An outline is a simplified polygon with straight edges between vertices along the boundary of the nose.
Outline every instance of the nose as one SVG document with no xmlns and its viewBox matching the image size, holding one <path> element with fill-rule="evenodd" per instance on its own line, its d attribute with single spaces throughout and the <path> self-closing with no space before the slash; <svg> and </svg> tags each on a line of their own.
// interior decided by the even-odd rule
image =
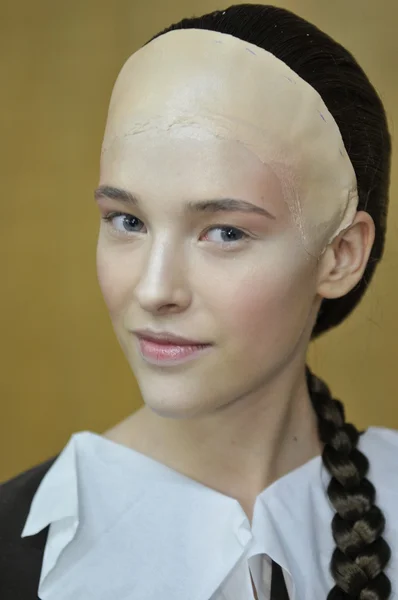
<svg viewBox="0 0 398 600">
<path fill-rule="evenodd" d="M 150 313 L 169 312 L 178 312 L 186 309 L 191 300 L 187 272 L 187 262 L 183 251 L 165 243 L 159 243 L 155 248 L 154 244 L 148 253 L 147 259 L 143 259 L 142 270 L 138 278 L 138 282 L 135 288 L 135 296 L 142 309 Z"/>
</svg>

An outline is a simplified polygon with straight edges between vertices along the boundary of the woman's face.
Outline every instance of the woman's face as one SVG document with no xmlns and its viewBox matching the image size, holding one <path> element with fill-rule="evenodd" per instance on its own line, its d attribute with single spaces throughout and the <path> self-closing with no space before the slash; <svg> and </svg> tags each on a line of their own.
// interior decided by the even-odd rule
<svg viewBox="0 0 398 600">
<path fill-rule="evenodd" d="M 137 380 L 145 403 L 160 415 L 181 418 L 208 413 L 248 395 L 267 383 L 275 372 L 299 356 L 304 356 L 318 305 L 316 293 L 317 262 L 304 248 L 300 234 L 282 194 L 281 183 L 274 171 L 237 140 L 217 138 L 208 130 L 186 124 L 169 131 L 151 129 L 132 135 L 118 136 L 102 155 L 100 186 L 109 186 L 123 190 L 138 199 L 136 205 L 98 193 L 97 200 L 101 217 L 120 212 L 109 221 L 101 220 L 97 251 L 98 278 L 116 335 Z M 145 328 L 162 331 L 212 344 L 211 350 L 186 363 L 163 367 L 148 364 L 141 355 L 134 330 Z M 225 199 L 241 200 L 269 214 L 262 214 L 241 210 L 233 211 L 189 210 L 189 204 Z"/>
<path fill-rule="evenodd" d="M 145 403 L 161 416 L 186 417 L 208 413 L 244 397 L 262 389 L 280 369 L 296 360 L 303 361 L 320 300 L 317 291 L 319 265 L 316 258 L 339 227 L 348 225 L 356 206 L 347 206 L 348 193 L 355 184 L 355 174 L 344 150 L 340 133 L 318 94 L 280 61 L 263 50 L 230 36 L 203 30 L 178 30 L 159 37 L 130 57 L 118 77 L 111 99 L 101 158 L 100 185 L 117 188 L 136 202 L 123 201 L 114 190 L 97 194 L 101 216 L 111 220 L 101 220 L 97 256 L 99 282 L 118 339 L 137 380 Z M 150 364 L 143 359 L 134 330 L 148 328 L 212 344 L 211 349 L 190 361 L 168 367 Z M 245 201 L 253 210 L 214 210 L 214 200 Z M 207 210 L 192 209 L 192 205 L 207 202 Z"/>
</svg>

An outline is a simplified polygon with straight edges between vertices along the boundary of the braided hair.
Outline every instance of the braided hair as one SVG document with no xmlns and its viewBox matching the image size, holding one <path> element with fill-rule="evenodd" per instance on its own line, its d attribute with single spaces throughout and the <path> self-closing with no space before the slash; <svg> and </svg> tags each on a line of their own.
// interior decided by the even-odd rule
<svg viewBox="0 0 398 600">
<path fill-rule="evenodd" d="M 312 339 L 343 321 L 360 301 L 370 282 L 384 249 L 391 155 L 391 144 L 385 112 L 378 94 L 353 56 L 342 46 L 309 22 L 282 8 L 257 4 L 236 4 L 225 10 L 181 20 L 152 37 L 148 42 L 174 29 L 204 29 L 229 34 L 265 49 L 284 62 L 319 93 L 338 125 L 347 151 L 356 173 L 359 198 L 358 210 L 366 210 L 372 217 L 376 225 L 375 240 L 363 278 L 357 286 L 341 299 L 323 299 L 312 334 Z M 391 594 L 391 583 L 383 571 L 390 559 L 390 548 L 382 536 L 385 520 L 381 510 L 375 505 L 375 488 L 366 477 L 369 465 L 368 458 L 356 447 L 360 434 L 354 425 L 345 422 L 344 408 L 340 401 L 333 399 L 327 385 L 312 374 L 307 366 L 307 383 L 314 411 L 317 416 L 319 437 L 324 446 L 322 460 L 331 477 L 327 491 L 329 499 L 336 512 L 331 525 L 336 547 L 331 557 L 330 570 L 335 582 L 326 600 L 387 600 Z"/>
<path fill-rule="evenodd" d="M 356 447 L 360 433 L 352 423 L 346 423 L 343 404 L 332 397 L 328 386 L 311 372 L 307 366 L 307 382 L 313 407 L 317 416 L 319 437 L 324 445 L 322 460 L 331 477 L 327 490 L 328 496 L 336 512 L 332 521 L 332 532 L 336 547 L 333 553 L 330 566 L 336 585 L 330 592 L 327 600 L 340 600 L 352 598 L 363 600 L 376 600 L 387 599 L 392 591 L 390 581 L 383 571 L 390 558 L 390 548 L 382 536 L 385 525 L 385 520 L 381 510 L 375 504 L 375 487 L 366 477 L 369 466 L 368 458 Z"/>
</svg>

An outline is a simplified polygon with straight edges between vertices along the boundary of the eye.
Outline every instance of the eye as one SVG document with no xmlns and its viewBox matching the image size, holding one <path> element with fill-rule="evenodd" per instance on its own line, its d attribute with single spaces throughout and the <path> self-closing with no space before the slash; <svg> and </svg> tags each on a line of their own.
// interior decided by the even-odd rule
<svg viewBox="0 0 398 600">
<path fill-rule="evenodd" d="M 117 233 L 121 235 L 127 235 L 141 232 L 136 229 L 136 224 L 139 223 L 143 224 L 143 222 L 132 214 L 119 212 L 114 211 L 106 214 L 102 218 L 105 222 L 110 223 Z M 251 236 L 240 229 L 229 225 L 215 225 L 208 229 L 205 234 L 208 238 L 209 232 L 219 230 L 221 233 L 221 238 L 225 238 L 218 241 L 222 245 L 232 245 L 246 240 L 251 238 Z M 121 229 L 120 229 L 114 225 L 114 220 L 121 218 L 119 222 Z M 215 241 L 216 244 L 217 240 L 208 240 L 211 241 Z"/>
<path fill-rule="evenodd" d="M 138 222 L 142 223 L 142 221 L 133 215 L 127 213 L 117 212 L 114 211 L 106 214 L 101 218 L 107 223 L 111 223 L 114 229 L 119 233 L 124 234 L 128 234 L 132 232 L 136 232 L 136 229 L 134 229 L 134 222 Z M 124 218 L 120 221 L 122 229 L 119 229 L 112 224 L 114 220 L 121 217 Z M 124 229 L 126 225 L 129 229 Z"/>
<path fill-rule="evenodd" d="M 227 244 L 235 242 L 239 242 L 252 237 L 247 234 L 238 228 L 227 225 L 217 225 L 212 227 L 207 230 L 206 235 L 211 231 L 218 230 L 225 233 L 225 239 L 221 239 L 221 244 Z M 236 239 L 237 235 L 239 239 Z"/>
</svg>

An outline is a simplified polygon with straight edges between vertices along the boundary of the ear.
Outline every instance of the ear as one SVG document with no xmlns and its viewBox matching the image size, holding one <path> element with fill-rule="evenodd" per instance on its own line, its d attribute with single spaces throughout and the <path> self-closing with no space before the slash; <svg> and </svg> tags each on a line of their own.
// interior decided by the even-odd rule
<svg viewBox="0 0 398 600">
<path fill-rule="evenodd" d="M 353 289 L 361 280 L 367 264 L 374 241 L 375 233 L 375 227 L 373 219 L 367 212 L 358 211 L 352 225 L 337 236 L 327 248 L 320 260 L 318 271 L 318 284 L 317 293 L 323 298 L 338 298 L 343 296 Z"/>
</svg>

